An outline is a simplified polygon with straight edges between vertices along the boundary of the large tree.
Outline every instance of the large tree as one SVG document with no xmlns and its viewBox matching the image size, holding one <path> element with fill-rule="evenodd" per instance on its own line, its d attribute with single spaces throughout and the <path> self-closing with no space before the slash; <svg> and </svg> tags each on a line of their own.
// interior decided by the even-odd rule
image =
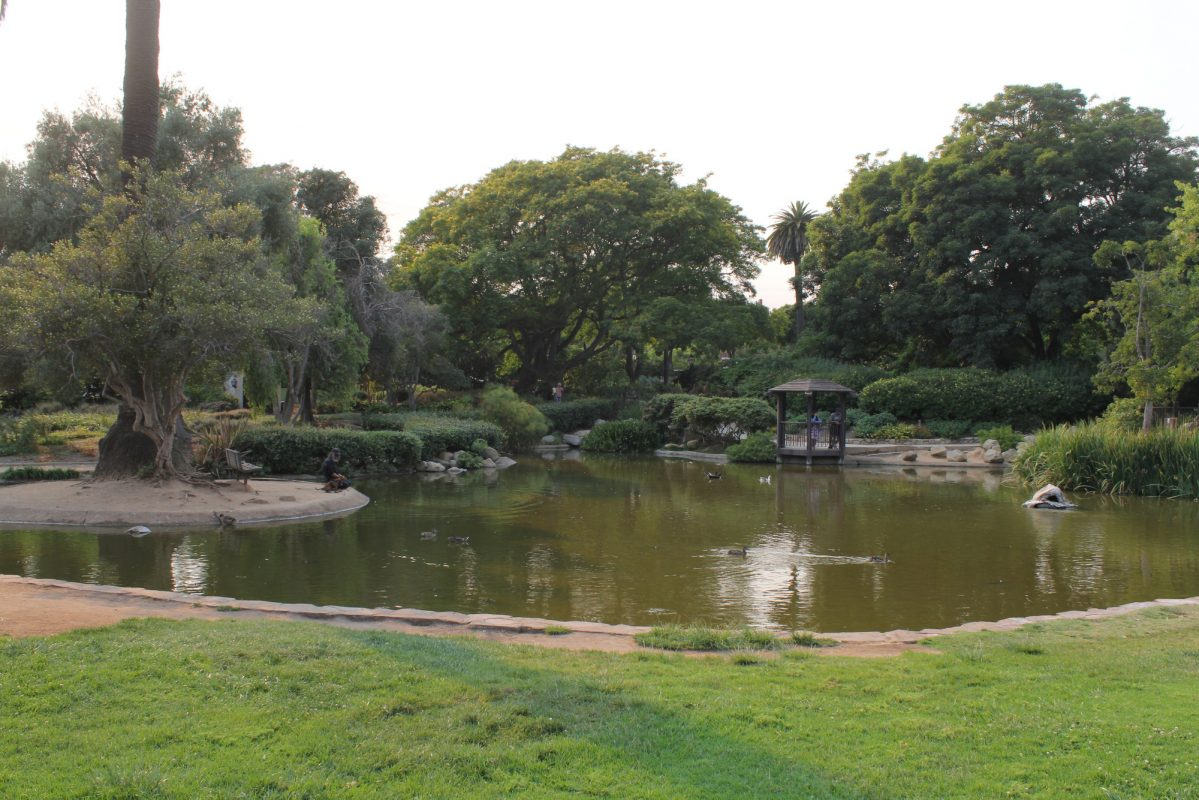
<svg viewBox="0 0 1199 800">
<path fill-rule="evenodd" d="M 1163 235 L 1176 181 L 1194 180 L 1196 139 L 1172 137 L 1162 111 L 1134 107 L 1125 99 L 1090 105 L 1081 92 L 1050 86 L 1010 86 L 988 103 L 963 108 L 951 134 L 927 161 L 909 156 L 887 165 L 864 160 L 849 185 L 812 229 L 813 270 L 821 284 L 819 300 L 829 324 L 840 326 L 830 343 L 843 345 L 835 354 L 889 350 L 888 357 L 913 363 L 1007 366 L 1061 357 L 1087 303 L 1105 297 L 1111 280 L 1128 276 L 1114 265 L 1097 266 L 1092 257 L 1105 239 L 1146 241 Z M 876 308 L 863 307 L 863 292 Z"/>
<path fill-rule="evenodd" d="M 703 181 L 684 186 L 675 181 L 680 167 L 645 153 L 605 152 L 571 147 L 551 162 L 515 161 L 495 170 L 474 185 L 443 191 L 406 227 L 397 250 L 400 282 L 443 307 L 462 346 L 485 354 L 493 375 L 507 358 L 520 391 L 544 390 L 567 372 L 615 346 L 624 327 L 659 297 L 674 295 L 734 296 L 750 290 L 748 282 L 758 272 L 753 259 L 763 249 L 758 231 L 729 200 L 709 189 Z"/>
<path fill-rule="evenodd" d="M 809 248 L 808 226 L 817 216 L 816 212 L 809 208 L 805 202 L 797 201 L 771 218 L 775 221 L 771 226 L 767 241 L 767 251 L 775 258 L 782 262 L 793 266 L 794 272 L 791 280 L 795 294 L 795 320 L 794 327 L 796 338 L 802 335 L 805 325 L 804 302 L 808 283 L 802 270 L 801 263 Z"/>
<path fill-rule="evenodd" d="M 203 371 L 234 366 L 272 329 L 312 315 L 312 307 L 294 299 L 292 290 L 264 256 L 255 233 L 261 214 L 249 205 L 226 207 L 215 193 L 185 190 L 176 173 L 149 173 L 134 168 L 127 193 L 110 195 L 80 234 L 78 243 L 59 242 L 49 254 L 18 256 L 0 272 L 0 305 L 4 329 L 41 359 L 65 365 L 79 374 L 102 377 L 111 393 L 131 415 L 131 434 L 146 437 L 153 445 L 152 470 L 157 477 L 172 477 L 188 470 L 190 457 L 181 461 L 177 444 L 187 379 Z"/>
</svg>

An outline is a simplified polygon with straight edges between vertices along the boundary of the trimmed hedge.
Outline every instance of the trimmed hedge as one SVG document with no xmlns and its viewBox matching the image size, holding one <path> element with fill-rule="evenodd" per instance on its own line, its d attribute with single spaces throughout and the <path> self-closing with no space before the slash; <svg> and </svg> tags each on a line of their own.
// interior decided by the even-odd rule
<svg viewBox="0 0 1199 800">
<path fill-rule="evenodd" d="M 442 452 L 472 451 L 476 440 L 482 440 L 489 446 L 499 449 L 504 439 L 503 431 L 495 424 L 481 420 L 466 419 L 435 414 L 417 412 L 406 414 L 363 415 L 363 427 L 367 430 L 378 430 L 405 431 L 418 437 L 421 443 L 420 457 L 424 460 L 431 460 L 439 457 Z"/>
<path fill-rule="evenodd" d="M 930 419 L 949 420 L 993 420 L 1026 429 L 1038 427 L 1041 423 L 1073 420 L 1091 416 L 1102 407 L 1103 398 L 1095 394 L 1086 371 L 1068 367 L 1048 365 L 1028 370 L 1020 370 L 1003 373 L 975 368 L 947 369 L 921 369 L 902 376 L 880 380 L 865 387 L 858 398 L 860 407 L 870 413 L 890 413 L 902 420 Z"/>
<path fill-rule="evenodd" d="M 0 481 L 10 482 L 21 481 L 48 481 L 76 479 L 80 477 L 80 472 L 74 469 L 62 468 L 46 468 L 23 466 L 25 467 L 10 467 L 0 474 Z"/>
<path fill-rule="evenodd" d="M 662 394 L 646 402 L 643 413 L 646 420 L 658 428 L 660 436 L 665 439 L 669 434 L 695 436 L 707 443 L 728 444 L 740 441 L 744 435 L 774 429 L 776 422 L 776 410 L 766 401 L 762 399 L 713 397 L 685 394 Z"/>
<path fill-rule="evenodd" d="M 648 451 L 657 448 L 662 442 L 656 425 L 640 420 L 621 420 L 597 425 L 583 440 L 581 447 L 585 451 L 619 453 Z"/>
<path fill-rule="evenodd" d="M 247 429 L 238 434 L 233 443 L 234 448 L 251 454 L 250 458 L 271 473 L 296 474 L 315 474 L 330 450 L 337 448 L 341 450 L 341 464 L 355 471 L 372 472 L 412 470 L 420 459 L 422 440 L 412 433 L 393 431 L 358 431 L 346 429 L 327 429 L 304 427 L 262 426 Z"/>
<path fill-rule="evenodd" d="M 583 429 L 590 429 L 597 419 L 612 420 L 617 414 L 617 403 L 614 399 L 594 398 L 586 398 L 570 401 L 542 403 L 536 406 L 549 422 L 551 431 L 568 432 Z"/>
</svg>

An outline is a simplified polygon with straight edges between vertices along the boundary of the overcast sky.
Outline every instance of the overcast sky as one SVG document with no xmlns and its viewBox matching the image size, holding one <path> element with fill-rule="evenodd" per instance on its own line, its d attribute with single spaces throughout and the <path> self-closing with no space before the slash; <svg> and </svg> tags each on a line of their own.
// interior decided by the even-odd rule
<svg viewBox="0 0 1199 800">
<path fill-rule="evenodd" d="M 1193 84 L 1193 36 L 1199 28 L 1199 2 L 1010 1 L 1005 4 L 956 2 L 668 2 L 649 0 L 378 3 L 366 0 L 162 0 L 160 77 L 180 74 L 187 87 L 205 89 L 220 104 L 241 107 L 253 161 L 342 170 L 379 201 L 394 234 L 441 188 L 471 182 L 511 159 L 551 159 L 568 145 L 653 151 L 683 165 L 686 182 L 703 176 L 761 226 L 794 199 L 820 208 L 844 186 L 857 153 L 928 154 L 948 132 L 961 105 L 985 102 L 1009 84 L 1058 82 L 1104 100 L 1128 96 L 1135 105 L 1164 109 L 1176 135 L 1199 135 L 1199 95 Z M 22 161 L 43 109 L 72 112 L 92 93 L 107 101 L 119 101 L 123 72 L 124 4 L 121 0 L 11 0 L 0 31 L 0 160 Z M 760 297 L 773 308 L 789 301 L 788 268 L 767 262 L 757 283 Z"/>
</svg>

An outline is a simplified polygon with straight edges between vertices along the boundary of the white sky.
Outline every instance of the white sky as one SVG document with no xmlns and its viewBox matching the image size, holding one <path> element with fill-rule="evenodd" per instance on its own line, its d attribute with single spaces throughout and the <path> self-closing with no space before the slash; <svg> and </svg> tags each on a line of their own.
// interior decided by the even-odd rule
<svg viewBox="0 0 1199 800">
<path fill-rule="evenodd" d="M 242 108 L 252 161 L 342 170 L 380 202 L 395 236 L 436 190 L 473 181 L 511 159 L 550 159 L 568 145 L 655 151 L 683 165 L 686 182 L 704 176 L 760 226 L 794 199 L 820 208 L 845 185 L 856 154 L 884 150 L 928 154 L 949 131 L 959 106 L 987 101 L 1007 84 L 1056 82 L 1105 100 L 1128 96 L 1135 105 L 1164 109 L 1176 135 L 1199 135 L 1199 95 L 1193 87 L 1193 35 L 1199 28 L 1199 4 L 1193 0 L 948 2 L 709 2 L 540 0 L 403 2 L 359 0 L 162 0 L 160 77 L 179 73 L 187 87 L 205 89 L 217 103 Z M 21 161 L 44 108 L 72 112 L 92 92 L 110 103 L 121 97 L 125 4 L 119 0 L 11 0 L 0 35 L 0 160 Z M 771 308 L 789 302 L 788 267 L 767 262 L 757 283 L 760 296 Z"/>
</svg>

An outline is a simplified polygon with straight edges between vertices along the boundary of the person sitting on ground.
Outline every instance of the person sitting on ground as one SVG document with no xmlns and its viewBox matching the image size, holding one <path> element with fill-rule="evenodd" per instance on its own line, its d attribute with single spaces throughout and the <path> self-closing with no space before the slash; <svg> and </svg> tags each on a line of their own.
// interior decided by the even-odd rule
<svg viewBox="0 0 1199 800">
<path fill-rule="evenodd" d="M 321 466 L 321 471 L 325 480 L 324 491 L 340 491 L 350 487 L 351 483 L 346 476 L 338 471 L 338 463 L 341 455 L 339 449 L 333 448 Z"/>
</svg>

